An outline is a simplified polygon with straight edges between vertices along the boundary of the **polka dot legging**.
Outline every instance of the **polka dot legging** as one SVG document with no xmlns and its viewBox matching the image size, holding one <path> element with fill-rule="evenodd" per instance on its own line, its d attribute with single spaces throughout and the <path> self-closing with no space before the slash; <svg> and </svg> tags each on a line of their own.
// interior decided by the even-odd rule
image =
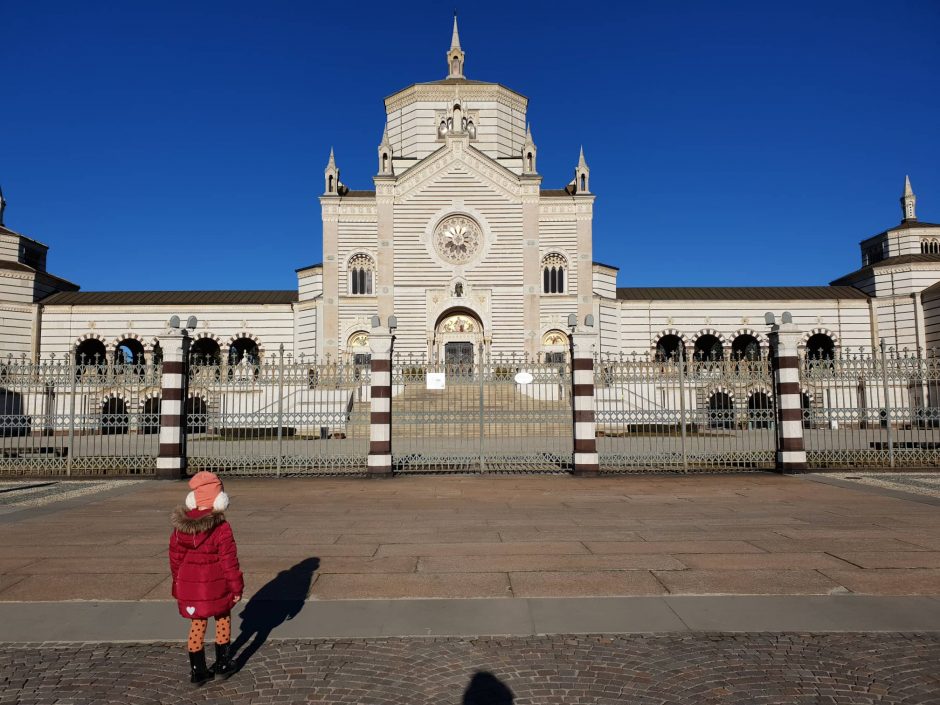
<svg viewBox="0 0 940 705">
<path fill-rule="evenodd" d="M 192 619 L 187 646 L 190 653 L 196 653 L 204 648 L 205 637 L 208 626 L 208 619 Z M 215 624 L 216 628 L 215 639 L 215 643 L 220 644 L 225 644 L 229 643 L 231 635 L 231 618 L 230 613 L 216 618 Z"/>
</svg>

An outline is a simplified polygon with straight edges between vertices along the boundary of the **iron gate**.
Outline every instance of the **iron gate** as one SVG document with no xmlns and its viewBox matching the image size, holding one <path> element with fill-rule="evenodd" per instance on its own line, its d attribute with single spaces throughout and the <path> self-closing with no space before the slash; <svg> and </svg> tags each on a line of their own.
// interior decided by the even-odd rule
<svg viewBox="0 0 940 705">
<path fill-rule="evenodd" d="M 808 463 L 811 468 L 845 467 L 849 468 L 940 467 L 940 358 L 934 350 L 925 355 L 891 349 L 876 351 L 866 350 L 843 350 L 834 358 L 808 356 L 801 361 L 800 372 L 804 435 Z"/>
<path fill-rule="evenodd" d="M 244 359 L 238 364 L 228 365 L 209 360 L 192 360 L 189 369 L 189 387 L 186 405 L 188 466 L 190 473 L 205 469 L 227 474 L 254 475 L 358 474 L 364 473 L 369 441 L 369 390 L 370 378 L 368 362 L 357 364 L 355 360 L 327 362 L 293 357 L 282 352 L 256 364 Z"/>
<path fill-rule="evenodd" d="M 146 475 L 154 472 L 158 447 L 161 364 L 120 362 L 99 357 L 74 360 L 70 355 L 36 362 L 24 358 L 0 360 L 0 475 Z"/>
<path fill-rule="evenodd" d="M 573 441 L 570 365 L 566 361 L 553 363 L 539 362 L 516 356 L 487 356 L 482 359 L 451 354 L 442 362 L 415 356 L 395 356 L 392 373 L 392 442 L 394 471 L 401 473 L 428 472 L 495 472 L 508 473 L 569 471 L 572 463 Z"/>
<path fill-rule="evenodd" d="M 776 434 L 771 365 L 768 359 L 744 360 L 690 360 L 680 357 L 664 360 L 650 360 L 645 356 L 603 357 L 595 361 L 595 401 L 599 460 L 601 472 L 622 472 L 772 469 L 775 463 Z"/>
</svg>

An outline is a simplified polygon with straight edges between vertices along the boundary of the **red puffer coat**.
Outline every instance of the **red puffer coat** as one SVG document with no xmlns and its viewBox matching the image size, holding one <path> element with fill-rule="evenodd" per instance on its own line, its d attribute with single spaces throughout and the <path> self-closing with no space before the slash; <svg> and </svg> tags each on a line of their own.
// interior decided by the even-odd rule
<svg viewBox="0 0 940 705">
<path fill-rule="evenodd" d="M 172 515 L 173 532 L 170 539 L 169 557 L 173 583 L 172 596 L 177 599 L 180 615 L 188 619 L 216 617 L 228 614 L 234 604 L 234 597 L 242 594 L 244 583 L 238 561 L 234 536 L 229 524 L 222 513 L 209 510 L 188 510 L 179 506 Z"/>
</svg>

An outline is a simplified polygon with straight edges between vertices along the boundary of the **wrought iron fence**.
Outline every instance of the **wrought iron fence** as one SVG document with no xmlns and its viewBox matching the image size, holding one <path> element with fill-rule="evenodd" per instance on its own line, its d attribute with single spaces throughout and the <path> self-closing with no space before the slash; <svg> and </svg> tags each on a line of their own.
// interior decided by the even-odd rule
<svg viewBox="0 0 940 705">
<path fill-rule="evenodd" d="M 36 362 L 24 358 L 0 360 L 0 472 L 6 475 L 60 475 L 149 474 L 154 471 L 158 445 L 161 364 L 112 363 L 101 358 L 73 360 L 72 356 Z"/>
<path fill-rule="evenodd" d="M 478 351 L 476 358 L 445 362 L 414 356 L 396 356 L 393 362 L 392 379 L 392 443 L 395 472 L 560 472 L 569 470 L 572 462 L 573 442 L 570 365 L 567 361 L 547 362 L 531 360 L 521 356 L 481 356 Z"/>
<path fill-rule="evenodd" d="M 191 472 L 205 469 L 225 474 L 256 475 L 354 474 L 365 472 L 369 441 L 370 376 L 368 363 L 295 358 L 283 351 L 257 363 L 244 357 L 238 364 L 219 364 L 217 360 L 192 359 L 190 363 L 186 405 L 188 466 Z"/>
<path fill-rule="evenodd" d="M 940 467 L 940 356 L 936 350 L 923 356 L 906 350 L 881 349 L 877 350 L 843 350 L 833 359 L 802 359 L 800 371 L 804 434 L 808 465 L 815 468 L 846 467 L 880 468 L 885 467 Z"/>
<path fill-rule="evenodd" d="M 772 374 L 769 360 L 690 360 L 680 356 L 662 360 L 651 360 L 641 355 L 601 356 L 595 360 L 595 411 L 599 460 L 601 472 L 643 472 L 665 470 L 681 471 L 765 469 L 774 467 L 776 440 Z"/>
</svg>

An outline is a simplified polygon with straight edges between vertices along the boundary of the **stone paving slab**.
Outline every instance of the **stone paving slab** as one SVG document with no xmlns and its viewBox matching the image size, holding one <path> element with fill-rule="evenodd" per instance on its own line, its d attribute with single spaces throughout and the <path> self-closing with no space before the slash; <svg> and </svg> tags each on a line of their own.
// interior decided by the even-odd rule
<svg viewBox="0 0 940 705">
<path fill-rule="evenodd" d="M 318 562 L 305 588 L 313 599 L 570 595 L 643 595 L 665 591 L 680 594 L 822 594 L 843 591 L 886 595 L 939 594 L 940 506 L 897 492 L 843 482 L 836 486 L 807 477 L 749 474 L 720 476 L 571 478 L 566 476 L 400 477 L 387 483 L 345 478 L 287 479 L 225 479 L 233 501 L 229 513 L 248 583 L 246 597 L 273 584 L 280 572 L 311 558 Z M 183 482 L 143 482 L 0 516 L 0 601 L 91 599 L 166 599 L 169 593 L 166 556 L 169 512 L 189 490 Z"/>
<path fill-rule="evenodd" d="M 272 703 L 305 702 L 381 705 L 596 705 L 668 703 L 672 705 L 711 705 L 721 703 L 807 703 L 909 705 L 938 702 L 937 664 L 940 660 L 940 636 L 909 634 L 808 634 L 734 635 L 703 634 L 640 636 L 570 635 L 463 639 L 445 638 L 305 640 L 269 641 L 250 657 L 242 670 L 227 681 L 214 681 L 196 690 L 186 680 L 185 656 L 180 644 L 57 644 L 0 647 L 0 671 L 5 677 L 0 703 L 24 705 L 97 705 L 181 702 L 267 705 Z"/>
</svg>

